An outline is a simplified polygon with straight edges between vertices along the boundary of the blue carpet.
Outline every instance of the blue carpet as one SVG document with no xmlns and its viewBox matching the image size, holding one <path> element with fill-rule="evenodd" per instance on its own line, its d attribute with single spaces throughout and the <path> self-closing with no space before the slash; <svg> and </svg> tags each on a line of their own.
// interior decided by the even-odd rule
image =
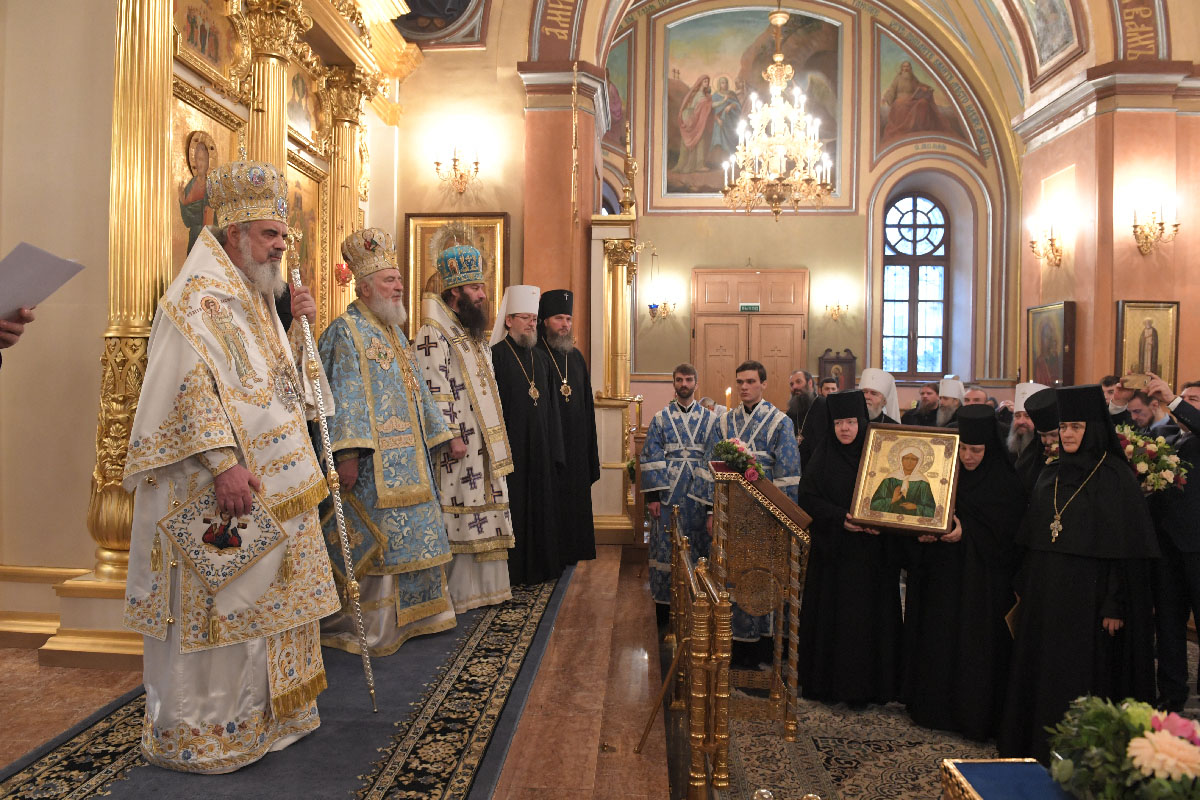
<svg viewBox="0 0 1200 800">
<path fill-rule="evenodd" d="M 219 776 L 190 775 L 148 766 L 141 760 L 139 740 L 144 697 L 127 697 L 5 770 L 0 781 L 0 798 L 84 798 L 106 789 L 113 798 L 215 798 L 303 797 L 330 798 L 402 796 L 415 770 L 430 789 L 417 796 L 465 798 L 478 769 L 493 788 L 508 745 L 570 577 L 570 571 L 557 584 L 515 591 L 517 601 L 460 614 L 455 630 L 410 640 L 393 656 L 373 660 L 380 713 L 372 714 L 359 656 L 325 648 L 324 655 L 329 687 L 318 700 L 322 726 L 295 744 L 237 772 Z M 446 697 L 460 703 L 473 695 L 486 696 L 494 715 L 481 714 L 469 732 L 477 755 L 453 765 L 453 782 L 421 760 L 421 744 L 437 737 L 437 730 L 423 731 L 418 725 L 437 728 L 444 710 L 437 705 Z M 478 664 L 495 662 L 496 648 L 508 648 L 495 678 L 473 686 L 467 678 L 477 672 Z M 401 741 L 416 745 L 406 760 Z M 516 712 L 501 711 L 506 704 Z"/>
</svg>

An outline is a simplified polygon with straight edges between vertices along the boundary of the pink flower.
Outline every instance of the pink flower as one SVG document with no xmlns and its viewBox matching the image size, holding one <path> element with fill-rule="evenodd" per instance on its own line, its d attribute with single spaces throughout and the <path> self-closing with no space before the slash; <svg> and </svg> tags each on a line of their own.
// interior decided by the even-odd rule
<svg viewBox="0 0 1200 800">
<path fill-rule="evenodd" d="M 740 444 L 736 446 L 738 451 L 743 453 L 745 452 L 745 448 L 741 445 Z"/>
<path fill-rule="evenodd" d="M 1198 733 L 1196 723 L 1191 720 L 1181 716 L 1175 712 L 1169 712 L 1164 718 L 1157 713 L 1151 716 L 1151 726 L 1154 731 L 1165 730 L 1178 737 L 1197 743 L 1195 739 L 1200 737 L 1200 733 Z"/>
<path fill-rule="evenodd" d="M 759 472 L 752 467 L 747 469 L 745 473 L 745 477 L 747 480 L 752 482 L 758 480 L 760 476 Z"/>
</svg>

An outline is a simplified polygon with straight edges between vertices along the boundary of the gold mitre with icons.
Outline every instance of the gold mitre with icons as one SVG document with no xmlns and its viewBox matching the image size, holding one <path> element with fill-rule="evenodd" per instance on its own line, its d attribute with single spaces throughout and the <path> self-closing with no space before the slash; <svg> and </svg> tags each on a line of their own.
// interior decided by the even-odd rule
<svg viewBox="0 0 1200 800">
<path fill-rule="evenodd" d="M 207 193 L 209 205 L 214 209 L 216 227 L 223 228 L 231 224 L 261 220 L 272 220 L 287 224 L 287 180 L 271 163 L 246 160 L 237 161 L 224 164 L 210 171 L 207 180 Z"/>
<path fill-rule="evenodd" d="M 341 255 L 357 282 L 372 274 L 387 269 L 399 269 L 394 241 L 390 234 L 378 228 L 367 228 L 355 232 L 346 237 L 341 246 Z"/>
</svg>

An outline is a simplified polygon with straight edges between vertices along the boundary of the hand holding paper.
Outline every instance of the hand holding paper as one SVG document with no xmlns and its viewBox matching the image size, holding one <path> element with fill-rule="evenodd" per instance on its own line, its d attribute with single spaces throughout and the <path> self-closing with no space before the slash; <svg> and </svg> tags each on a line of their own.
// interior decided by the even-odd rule
<svg viewBox="0 0 1200 800">
<path fill-rule="evenodd" d="M 54 255 L 24 242 L 11 251 L 0 263 L 0 320 L 15 322 L 22 325 L 33 318 L 22 319 L 22 314 L 35 307 L 83 269 L 83 265 Z M 0 347 L 11 346 L 11 342 Z"/>
<path fill-rule="evenodd" d="M 14 346 L 24 330 L 25 324 L 33 321 L 34 317 L 32 309 L 19 308 L 13 320 L 0 319 L 0 349 Z"/>
</svg>

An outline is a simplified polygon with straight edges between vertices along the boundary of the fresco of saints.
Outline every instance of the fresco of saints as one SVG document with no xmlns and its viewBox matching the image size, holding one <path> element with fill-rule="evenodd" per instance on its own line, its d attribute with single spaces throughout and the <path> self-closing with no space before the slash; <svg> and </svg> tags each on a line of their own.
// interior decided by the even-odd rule
<svg viewBox="0 0 1200 800">
<path fill-rule="evenodd" d="M 933 517 L 936 505 L 929 482 L 918 468 L 921 461 L 921 450 L 913 445 L 906 445 L 899 450 L 900 468 L 881 481 L 871 500 L 871 509 L 875 511 L 921 517 Z"/>
<path fill-rule="evenodd" d="M 742 114 L 742 102 L 738 94 L 730 89 L 730 80 L 726 75 L 717 79 L 717 89 L 711 95 L 713 122 L 710 151 L 718 149 L 725 151 L 726 157 L 733 157 L 738 141 L 737 127 Z"/>
<path fill-rule="evenodd" d="M 713 103 L 710 77 L 702 74 L 693 85 L 683 100 L 678 121 L 681 135 L 679 155 L 673 170 L 680 173 L 703 172 L 710 169 L 707 158 L 713 124 Z"/>
<path fill-rule="evenodd" d="M 914 74 L 911 61 L 903 61 L 890 85 L 883 94 L 882 103 L 886 110 L 886 118 L 881 135 L 881 142 L 885 143 L 914 133 L 927 132 L 956 134 L 956 126 L 946 119 L 935 103 L 933 87 L 920 81 Z"/>
</svg>

